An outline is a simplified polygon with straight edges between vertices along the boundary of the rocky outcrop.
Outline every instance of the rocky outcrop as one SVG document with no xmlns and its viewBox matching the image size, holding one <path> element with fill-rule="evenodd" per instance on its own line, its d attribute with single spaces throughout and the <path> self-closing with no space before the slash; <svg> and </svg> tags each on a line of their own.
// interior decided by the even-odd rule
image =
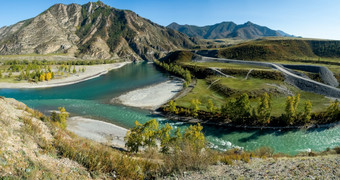
<svg viewBox="0 0 340 180">
<path fill-rule="evenodd" d="M 168 52 L 176 49 L 189 48 L 195 46 L 196 42 L 194 42 L 185 35 L 174 30 L 163 27 L 139 16 L 134 12 L 126 10 L 119 10 L 108 6 L 99 1 L 95 3 L 93 2 L 84 5 L 72 4 L 68 5 L 60 4 L 56 4 L 36 17 L 18 23 L 8 27 L 4 27 L 0 29 L 0 55 L 23 54 L 53 54 L 51 53 L 65 54 L 79 58 L 90 59 L 107 59 L 124 58 L 132 60 L 150 60 L 165 56 Z"/>
</svg>

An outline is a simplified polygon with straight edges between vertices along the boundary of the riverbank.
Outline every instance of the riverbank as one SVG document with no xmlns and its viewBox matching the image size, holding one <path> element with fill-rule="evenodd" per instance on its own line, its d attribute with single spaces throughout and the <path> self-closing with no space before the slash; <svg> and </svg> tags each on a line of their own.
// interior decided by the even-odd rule
<svg viewBox="0 0 340 180">
<path fill-rule="evenodd" d="M 122 127 L 109 123 L 97 120 L 82 117 L 76 116 L 68 119 L 67 124 L 67 130 L 68 130 L 76 134 L 81 137 L 82 137 L 98 142 L 106 144 L 110 146 L 112 146 L 125 149 L 125 143 L 124 138 L 128 130 Z"/>
<path fill-rule="evenodd" d="M 154 110 L 158 108 L 162 105 L 166 103 L 175 96 L 179 92 L 183 89 L 183 81 L 179 79 L 175 79 L 154 85 L 139 89 L 131 91 L 118 97 L 111 100 L 112 103 L 119 103 L 128 106 Z"/>
<path fill-rule="evenodd" d="M 271 129 L 275 130 L 286 129 L 304 129 L 323 128 L 330 128 L 335 127 L 340 125 L 340 121 L 334 123 L 324 124 L 312 124 L 296 126 L 257 126 L 237 125 L 233 124 L 229 122 L 213 122 L 210 120 L 204 120 L 191 117 L 182 116 L 166 113 L 162 112 L 164 111 L 159 110 L 158 112 L 160 112 L 157 114 L 164 116 L 165 118 L 180 122 L 191 124 L 195 124 L 199 123 L 202 125 L 214 126 L 221 127 L 229 127 L 241 129 Z"/>
<path fill-rule="evenodd" d="M 86 69 L 86 71 L 82 73 L 75 74 L 71 74 L 70 76 L 60 79 L 53 79 L 49 81 L 40 82 L 36 83 L 23 82 L 15 83 L 1 82 L 0 84 L 0 88 L 13 88 L 17 89 L 22 88 L 46 88 L 62 86 L 78 83 L 84 81 L 95 78 L 107 73 L 111 70 L 120 68 L 127 64 L 132 62 L 119 62 L 121 63 L 107 64 L 96 65 L 86 66 L 80 66 Z"/>
</svg>

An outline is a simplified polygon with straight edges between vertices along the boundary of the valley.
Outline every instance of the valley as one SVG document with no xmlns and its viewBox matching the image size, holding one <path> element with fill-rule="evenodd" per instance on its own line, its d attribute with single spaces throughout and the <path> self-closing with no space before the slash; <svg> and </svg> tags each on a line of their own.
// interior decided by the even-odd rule
<svg viewBox="0 0 340 180">
<path fill-rule="evenodd" d="M 340 124 L 340 41 L 300 37 L 250 22 L 239 24 L 229 21 L 205 26 L 181 25 L 174 22 L 165 27 L 149 20 L 132 11 L 113 8 L 100 1 L 83 4 L 56 4 L 34 17 L 0 29 L 0 134 L 2 138 L 0 142 L 0 177 L 32 179 L 48 178 L 53 179 L 168 179 L 176 178 L 183 179 L 223 178 L 240 179 L 293 178 L 297 177 L 335 179 L 340 177 L 339 170 Z M 55 171 L 48 166 L 56 166 Z"/>
</svg>

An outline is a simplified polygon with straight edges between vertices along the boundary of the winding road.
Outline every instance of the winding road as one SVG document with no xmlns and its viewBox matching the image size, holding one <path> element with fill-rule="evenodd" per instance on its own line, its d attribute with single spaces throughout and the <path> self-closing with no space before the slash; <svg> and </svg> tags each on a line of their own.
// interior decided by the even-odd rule
<svg viewBox="0 0 340 180">
<path fill-rule="evenodd" d="M 262 66 L 266 67 L 270 67 L 277 70 L 281 72 L 286 75 L 286 80 L 290 83 L 296 86 L 302 90 L 312 92 L 330 97 L 335 98 L 340 98 L 340 89 L 336 88 L 332 86 L 321 83 L 304 77 L 302 77 L 293 73 L 288 69 L 283 67 L 282 65 L 273 63 L 265 62 L 251 61 L 239 60 L 235 60 L 219 58 L 214 58 L 201 56 L 201 58 L 194 61 L 197 62 L 222 62 L 226 63 L 243 64 Z"/>
</svg>

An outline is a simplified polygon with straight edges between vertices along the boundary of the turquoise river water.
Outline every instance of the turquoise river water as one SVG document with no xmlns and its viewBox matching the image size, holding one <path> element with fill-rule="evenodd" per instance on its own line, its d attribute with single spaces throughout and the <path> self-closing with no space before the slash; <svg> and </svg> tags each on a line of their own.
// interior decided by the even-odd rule
<svg viewBox="0 0 340 180">
<path fill-rule="evenodd" d="M 109 122 L 127 128 L 131 128 L 136 120 L 143 123 L 151 119 L 156 118 L 162 124 L 168 122 L 174 127 L 184 127 L 188 126 L 180 122 L 169 121 L 159 116 L 150 114 L 150 111 L 113 104 L 109 104 L 111 99 L 131 90 L 161 82 L 169 79 L 168 75 L 159 71 L 151 64 L 144 63 L 130 64 L 118 69 L 110 71 L 108 74 L 83 82 L 71 85 L 53 88 L 33 89 L 0 89 L 0 96 L 11 97 L 23 102 L 32 108 L 37 109 L 47 114 L 51 111 L 63 106 L 73 116 L 81 116 Z M 204 130 L 207 140 L 211 143 L 214 148 L 222 150 L 234 147 L 241 147 L 247 150 L 253 150 L 263 146 L 267 146 L 272 148 L 277 152 L 293 154 L 310 149 L 314 151 L 320 151 L 324 150 L 328 147 L 332 148 L 340 145 L 340 126 L 328 128 L 319 128 L 304 130 L 249 130 L 210 126 L 205 126 Z"/>
</svg>

